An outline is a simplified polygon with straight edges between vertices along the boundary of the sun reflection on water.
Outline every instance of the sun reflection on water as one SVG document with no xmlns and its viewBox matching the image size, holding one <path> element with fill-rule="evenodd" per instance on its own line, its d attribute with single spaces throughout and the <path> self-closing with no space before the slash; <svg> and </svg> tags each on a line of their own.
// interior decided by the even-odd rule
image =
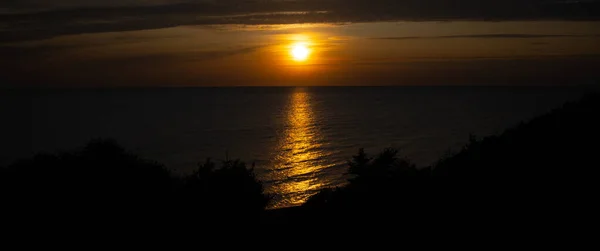
<svg viewBox="0 0 600 251">
<path fill-rule="evenodd" d="M 279 146 L 281 149 L 280 154 L 276 157 L 274 174 L 279 181 L 271 187 L 273 193 L 280 194 L 283 198 L 270 207 L 282 207 L 302 204 L 319 189 L 326 185 L 316 174 L 321 170 L 329 166 L 323 164 L 321 158 L 325 155 L 320 149 L 322 144 L 319 133 L 314 121 L 315 120 L 310 101 L 310 94 L 301 89 L 297 89 L 291 94 L 290 101 L 287 110 L 287 121 L 286 130 Z"/>
</svg>

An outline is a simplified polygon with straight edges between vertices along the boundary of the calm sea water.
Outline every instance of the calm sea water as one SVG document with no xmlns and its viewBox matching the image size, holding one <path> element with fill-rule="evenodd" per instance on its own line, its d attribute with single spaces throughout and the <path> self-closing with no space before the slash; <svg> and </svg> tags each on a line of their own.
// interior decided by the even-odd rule
<svg viewBox="0 0 600 251">
<path fill-rule="evenodd" d="M 177 172 L 188 172 L 196 168 L 196 164 L 208 157 L 215 159 L 240 158 L 247 162 L 255 162 L 257 175 L 265 182 L 267 192 L 274 193 L 276 197 L 272 207 L 282 207 L 300 204 L 322 187 L 343 185 L 346 180 L 346 161 L 361 147 L 374 154 L 386 147 L 395 147 L 420 166 L 430 165 L 447 152 L 458 150 L 468 139 L 469 134 L 484 136 L 497 133 L 519 122 L 544 113 L 568 101 L 579 98 L 584 91 L 573 88 L 455 87 L 352 87 L 276 88 L 256 87 L 252 88 L 192 88 L 20 91 L 3 91 L 0 95 L 0 115 L 2 119 L 0 134 L 0 164 L 6 164 L 17 158 L 31 156 L 34 152 L 68 150 L 81 146 L 92 138 L 103 137 L 114 138 L 128 149 L 143 156 L 163 163 Z"/>
</svg>

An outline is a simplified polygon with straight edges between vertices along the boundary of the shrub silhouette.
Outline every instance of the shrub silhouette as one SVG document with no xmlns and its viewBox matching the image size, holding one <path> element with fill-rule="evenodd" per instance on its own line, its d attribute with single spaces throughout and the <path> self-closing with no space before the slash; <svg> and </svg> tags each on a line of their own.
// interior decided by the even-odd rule
<svg viewBox="0 0 600 251">
<path fill-rule="evenodd" d="M 245 163 L 238 160 L 229 160 L 223 161 L 220 168 L 215 168 L 216 164 L 208 158 L 205 163 L 199 165 L 198 169 L 191 175 L 185 178 L 182 190 L 182 194 L 184 197 L 184 205 L 187 211 L 200 211 L 214 215 L 218 215 L 227 217 L 219 220 L 228 221 L 232 220 L 237 221 L 256 219 L 257 220 L 271 198 L 263 193 L 263 187 L 261 182 L 257 180 L 253 171 L 254 167 L 247 169 Z M 205 205 L 211 205 L 209 208 Z"/>
<path fill-rule="evenodd" d="M 144 160 L 132 154 L 128 153 L 113 140 L 93 140 L 80 150 L 72 152 L 56 154 L 39 154 L 30 159 L 19 161 L 8 167 L 0 169 L 0 192 L 5 206 L 12 214 L 43 219 L 54 218 L 74 219 L 82 217 L 86 219 L 95 218 L 130 218 L 175 219 L 189 216 L 180 213 L 185 210 L 193 214 L 192 209 L 223 214 L 234 208 L 238 211 L 244 211 L 230 217 L 240 220 L 244 217 L 258 218 L 258 214 L 266 205 L 268 198 L 262 192 L 262 184 L 256 180 L 251 169 L 247 169 L 243 163 L 238 161 L 225 161 L 221 169 L 214 169 L 214 164 L 209 161 L 200 167 L 198 171 L 188 177 L 175 177 L 162 165 L 155 162 Z M 180 207 L 186 205 L 194 205 L 190 208 Z"/>
<path fill-rule="evenodd" d="M 168 170 L 158 163 L 143 160 L 134 155 L 130 154 L 111 140 L 93 140 L 79 151 L 54 155 L 46 154 L 39 154 L 30 159 L 19 161 L 8 167 L 2 169 L 1 180 L 4 194 L 15 198 L 29 201 L 34 203 L 53 200 L 59 202 L 83 205 L 87 203 L 98 204 L 110 202 L 132 202 L 132 200 L 154 200 L 169 195 L 173 184 Z"/>
<path fill-rule="evenodd" d="M 342 187 L 325 189 L 310 198 L 303 206 L 307 209 L 307 213 L 320 220 L 346 221 L 350 219 L 358 221 L 378 221 L 387 220 L 415 210 L 423 193 L 422 189 L 426 187 L 428 177 L 407 159 L 398 157 L 398 149 L 387 148 L 374 158 L 368 156 L 362 148 L 348 163 L 349 173 L 353 175 L 346 186 Z"/>
</svg>

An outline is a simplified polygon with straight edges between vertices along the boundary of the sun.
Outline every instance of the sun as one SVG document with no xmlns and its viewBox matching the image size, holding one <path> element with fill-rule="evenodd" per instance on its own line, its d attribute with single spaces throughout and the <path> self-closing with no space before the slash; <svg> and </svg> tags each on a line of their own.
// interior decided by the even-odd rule
<svg viewBox="0 0 600 251">
<path fill-rule="evenodd" d="M 307 60 L 310 54 L 310 50 L 306 44 L 304 43 L 295 43 L 297 44 L 293 44 L 291 49 L 290 53 L 292 57 L 295 61 L 303 61 Z"/>
</svg>

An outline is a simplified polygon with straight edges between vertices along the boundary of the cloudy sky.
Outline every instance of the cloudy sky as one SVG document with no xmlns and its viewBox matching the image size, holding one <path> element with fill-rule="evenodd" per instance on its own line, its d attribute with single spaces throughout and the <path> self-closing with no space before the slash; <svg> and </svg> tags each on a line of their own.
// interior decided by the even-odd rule
<svg viewBox="0 0 600 251">
<path fill-rule="evenodd" d="M 599 78 L 594 69 L 599 61 L 600 27 L 600 2 L 595 0 L 358 0 L 38 0 L 5 0 L 0 3 L 0 86 L 26 87 L 81 86 L 281 85 L 496 84 L 591 83 Z M 307 53 L 301 61 L 294 55 L 299 50 Z"/>
</svg>

